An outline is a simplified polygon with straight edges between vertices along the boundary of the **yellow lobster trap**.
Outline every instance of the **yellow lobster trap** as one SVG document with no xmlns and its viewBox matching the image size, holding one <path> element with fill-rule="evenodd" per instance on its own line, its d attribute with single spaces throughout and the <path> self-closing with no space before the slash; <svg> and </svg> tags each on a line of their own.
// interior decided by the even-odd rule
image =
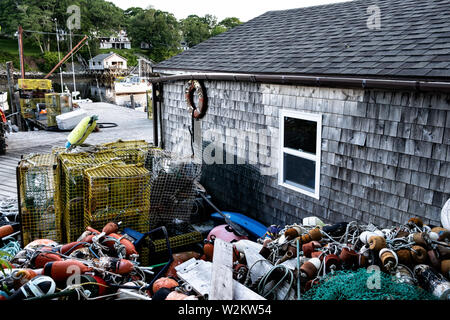
<svg viewBox="0 0 450 320">
<path fill-rule="evenodd" d="M 59 207 L 57 208 L 60 212 L 64 222 L 63 227 L 64 227 L 65 241 L 72 242 L 77 240 L 79 236 L 83 233 L 86 227 L 84 223 L 85 182 L 83 173 L 85 169 L 95 167 L 104 164 L 124 164 L 119 160 L 110 152 L 100 152 L 98 153 L 77 153 L 73 154 L 69 153 L 64 153 L 58 154 L 59 163 L 59 167 L 57 171 L 57 182 L 60 187 L 58 191 L 60 195 Z"/>
<path fill-rule="evenodd" d="M 100 144 L 99 148 L 109 151 L 114 152 L 115 155 L 127 164 L 141 164 L 145 163 L 150 147 L 149 143 L 144 140 L 131 140 L 129 141 L 120 140 L 110 143 Z"/>
<path fill-rule="evenodd" d="M 122 221 L 122 226 L 130 228 L 142 233 L 149 232 L 150 184 L 150 172 L 142 165 L 130 165 L 110 164 L 84 170 L 86 193 L 84 224 L 92 226 L 93 228 L 100 229 L 107 223 L 111 221 Z"/>
<path fill-rule="evenodd" d="M 55 155 L 49 154 L 32 154 L 23 157 L 19 164 L 17 169 L 19 186 L 19 201 L 23 244 L 25 245 L 37 239 L 49 239 L 58 242 L 62 242 L 61 221 L 61 215 L 57 208 L 59 200 L 55 182 L 56 178 L 56 159 Z"/>
</svg>

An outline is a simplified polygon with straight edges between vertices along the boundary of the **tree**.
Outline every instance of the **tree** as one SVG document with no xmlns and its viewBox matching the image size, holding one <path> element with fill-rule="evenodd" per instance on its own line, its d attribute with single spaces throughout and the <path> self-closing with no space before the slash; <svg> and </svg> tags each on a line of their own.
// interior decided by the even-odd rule
<svg viewBox="0 0 450 320">
<path fill-rule="evenodd" d="M 157 62 L 167 59 L 181 51 L 180 48 L 181 36 L 179 30 L 179 23 L 173 14 L 150 8 L 139 13 L 131 18 L 128 33 L 132 40 L 134 46 L 139 46 L 143 42 L 150 44 L 150 58 Z"/>
<path fill-rule="evenodd" d="M 242 23 L 238 18 L 234 17 L 228 17 L 230 18 L 226 18 L 218 24 L 224 27 L 228 30 L 230 30 L 237 26 L 241 25 Z"/>
<path fill-rule="evenodd" d="M 211 17 L 205 17 L 203 18 L 196 15 L 190 15 L 185 19 L 181 21 L 181 28 L 183 33 L 184 39 L 189 47 L 192 47 L 206 40 L 211 37 L 211 25 L 213 21 L 211 21 Z"/>
</svg>

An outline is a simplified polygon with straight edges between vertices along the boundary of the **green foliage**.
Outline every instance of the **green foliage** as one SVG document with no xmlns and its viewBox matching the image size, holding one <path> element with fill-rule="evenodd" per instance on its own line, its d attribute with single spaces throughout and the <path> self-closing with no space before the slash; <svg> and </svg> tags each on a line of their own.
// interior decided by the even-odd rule
<svg viewBox="0 0 450 320">
<path fill-rule="evenodd" d="M 149 57 L 153 60 L 157 62 L 167 59 L 180 52 L 180 48 L 181 36 L 179 30 L 179 23 L 173 14 L 153 9 L 148 9 L 136 14 L 136 15 L 131 18 L 128 33 L 132 40 L 132 42 L 135 47 L 139 47 L 142 41 L 143 42 L 150 44 Z"/>
<path fill-rule="evenodd" d="M 202 17 L 192 15 L 183 20 L 178 21 L 173 14 L 152 8 L 145 9 L 137 7 L 133 7 L 123 10 L 106 0 L 0 0 L 0 35 L 5 34 L 12 37 L 20 25 L 26 30 L 40 31 L 46 33 L 55 33 L 58 25 L 58 30 L 68 32 L 67 22 L 72 13 L 67 13 L 67 8 L 72 5 L 79 5 L 81 18 L 81 30 L 73 30 L 73 46 L 82 38 L 77 34 L 90 36 L 89 44 L 91 53 L 86 46 L 78 52 L 86 61 L 100 52 L 97 37 L 104 36 L 110 36 L 122 29 L 126 29 L 132 41 L 134 48 L 139 48 L 142 42 L 148 43 L 151 47 L 145 53 L 149 58 L 157 62 L 167 59 L 181 52 L 181 41 L 183 37 L 190 47 L 229 30 L 241 24 L 240 20 L 233 17 L 225 19 L 218 23 L 216 17 L 212 15 L 206 15 Z M 45 34 L 24 32 L 24 52 L 26 57 L 32 56 L 34 60 L 41 58 L 46 61 L 39 63 L 46 71 L 54 59 L 58 46 L 55 34 Z M 17 55 L 17 39 L 12 39 L 15 43 L 11 48 L 5 47 L 0 41 L 0 62 L 6 59 L 13 60 L 16 68 L 18 59 L 7 54 Z M 59 44 L 60 50 L 63 55 L 70 50 L 69 36 L 65 36 Z M 117 52 L 129 60 L 129 64 L 133 66 L 136 60 L 135 56 L 128 53 L 137 53 L 130 50 Z"/>
<path fill-rule="evenodd" d="M 13 62 L 14 68 L 18 68 L 17 69 L 20 67 L 20 63 L 18 55 L 14 55 L 8 52 L 0 51 L 0 64 L 4 65 L 6 62 L 11 61 Z"/>
<path fill-rule="evenodd" d="M 234 17 L 230 17 L 223 20 L 219 23 L 219 25 L 224 27 L 228 30 L 232 30 L 231 29 L 236 27 L 242 24 L 242 23 L 238 18 Z"/>
<path fill-rule="evenodd" d="M 8 259 L 8 258 L 12 258 L 10 254 L 6 252 L 2 251 L 0 251 L 0 272 L 6 275 L 5 270 L 5 268 L 11 270 L 12 268 L 12 267 Z"/>
<path fill-rule="evenodd" d="M 206 17 L 203 18 L 196 15 L 190 15 L 185 19 L 181 21 L 183 35 L 188 46 L 192 47 L 206 40 L 211 37 L 210 22 Z"/>
<path fill-rule="evenodd" d="M 227 18 L 218 23 L 216 17 L 211 15 L 205 15 L 204 17 L 200 17 L 196 15 L 190 15 L 185 19 L 181 21 L 182 30 L 185 40 L 189 47 L 192 47 L 204 41 L 205 41 L 211 37 L 216 36 L 229 30 L 243 23 L 237 18 Z"/>
<path fill-rule="evenodd" d="M 50 72 L 53 68 L 53 67 L 57 65 L 60 60 L 57 52 L 46 52 L 42 55 L 42 59 L 41 61 L 38 65 L 41 71 L 45 73 L 46 73 Z"/>
</svg>

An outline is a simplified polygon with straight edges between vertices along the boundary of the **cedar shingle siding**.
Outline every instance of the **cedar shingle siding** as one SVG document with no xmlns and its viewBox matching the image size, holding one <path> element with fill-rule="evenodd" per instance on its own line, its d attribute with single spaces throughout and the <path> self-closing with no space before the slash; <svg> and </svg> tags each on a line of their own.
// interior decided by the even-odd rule
<svg viewBox="0 0 450 320">
<path fill-rule="evenodd" d="M 410 217 L 416 215 L 424 218 L 426 223 L 439 224 L 441 208 L 450 195 L 450 94 L 422 94 L 411 92 L 400 92 L 251 84 L 240 82 L 205 82 L 210 105 L 207 116 L 197 124 L 197 136 L 202 129 L 203 147 L 211 142 L 204 138 L 207 129 L 215 129 L 229 137 L 229 129 L 239 129 L 249 132 L 255 132 L 259 129 L 267 129 L 277 138 L 279 127 L 279 110 L 283 108 L 323 114 L 320 201 L 279 186 L 277 176 L 261 176 L 261 165 L 205 165 L 202 182 L 224 210 L 243 212 L 268 224 L 298 222 L 301 218 L 314 215 L 331 222 L 356 220 L 386 226 L 407 221 Z M 192 122 L 185 103 L 183 82 L 164 84 L 164 137 L 167 149 L 173 149 L 177 139 L 174 133 L 178 128 L 186 137 Z M 278 142 L 267 160 L 261 158 L 259 162 L 271 161 L 278 164 Z M 191 150 L 187 139 L 183 145 L 185 149 Z M 248 143 L 239 147 L 248 150 Z"/>
</svg>

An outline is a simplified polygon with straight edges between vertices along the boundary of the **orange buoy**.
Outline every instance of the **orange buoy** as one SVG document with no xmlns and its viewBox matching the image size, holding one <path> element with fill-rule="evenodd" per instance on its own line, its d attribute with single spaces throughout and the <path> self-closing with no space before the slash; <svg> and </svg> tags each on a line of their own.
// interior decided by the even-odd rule
<svg viewBox="0 0 450 320">
<path fill-rule="evenodd" d="M 313 241 L 308 243 L 302 246 L 302 250 L 305 256 L 309 258 L 311 258 L 312 253 L 316 250 L 316 249 L 321 247 L 320 243 L 317 241 Z"/>
<path fill-rule="evenodd" d="M 198 259 L 200 258 L 200 254 L 196 252 L 190 251 L 192 252 L 187 252 L 175 254 L 173 254 L 173 261 L 169 267 L 167 273 L 166 272 L 166 277 L 176 277 L 177 275 L 177 271 L 176 273 L 175 267 L 193 258 Z"/>
<path fill-rule="evenodd" d="M 13 232 L 14 234 L 14 229 L 12 225 L 8 225 L 0 227 L 0 238 L 3 238 L 12 234 Z"/>
<path fill-rule="evenodd" d="M 321 265 L 321 261 L 317 258 L 313 258 L 303 264 L 300 268 L 300 272 L 301 272 L 303 278 L 305 279 L 305 278 L 309 280 L 313 279 L 317 274 L 318 270 L 319 270 Z"/>
<path fill-rule="evenodd" d="M 93 243 L 93 238 L 96 236 L 93 234 L 89 234 L 91 235 L 88 235 L 85 237 L 81 239 L 81 242 Z"/>
<path fill-rule="evenodd" d="M 408 249 L 401 249 L 396 252 L 400 264 L 408 265 L 411 264 L 412 260 L 411 251 Z"/>
<path fill-rule="evenodd" d="M 357 265 L 358 263 L 358 256 L 357 252 L 353 250 L 346 247 L 344 247 L 341 252 L 339 256 L 340 259 L 344 264 L 352 266 L 353 265 Z"/>
<path fill-rule="evenodd" d="M 39 239 L 34 241 L 33 241 L 26 245 L 24 249 L 34 249 L 46 246 L 47 247 L 54 247 L 58 246 L 58 242 L 57 244 L 55 241 L 47 239 Z"/>
<path fill-rule="evenodd" d="M 23 269 L 19 270 L 15 270 L 14 275 L 15 280 L 14 281 L 14 287 L 16 290 L 23 286 L 25 284 L 32 279 L 36 277 L 40 274 L 39 270 L 27 269 Z"/>
<path fill-rule="evenodd" d="M 369 240 L 369 247 L 371 250 L 378 251 L 386 247 L 386 240 L 384 237 L 380 236 L 371 236 Z"/>
<path fill-rule="evenodd" d="M 203 250 L 206 257 L 207 261 L 211 261 L 213 260 L 214 248 L 214 244 L 210 243 L 206 243 L 204 246 Z"/>
<path fill-rule="evenodd" d="M 102 257 L 99 259 L 98 266 L 101 268 L 103 268 L 108 271 L 114 273 L 122 275 L 128 274 L 133 271 L 134 267 L 134 264 L 130 261 L 125 259 L 121 259 L 110 257 Z"/>
<path fill-rule="evenodd" d="M 297 230 L 298 229 L 292 228 L 290 228 L 286 230 L 284 234 L 286 238 L 288 241 L 292 240 L 300 235 Z"/>
<path fill-rule="evenodd" d="M 134 254 L 138 254 L 135 247 L 132 242 L 125 238 L 120 239 L 122 236 L 119 235 L 114 233 L 112 233 L 108 235 L 108 236 L 118 240 L 125 248 L 127 257 Z M 103 244 L 111 248 L 113 248 L 115 244 L 115 241 L 109 240 L 111 241 L 104 241 Z"/>
<path fill-rule="evenodd" d="M 44 252 L 39 253 L 34 259 L 33 263 L 36 268 L 42 268 L 44 267 L 46 263 L 54 261 L 62 261 L 62 258 L 57 254 L 53 252 L 51 247 L 44 247 L 40 249 Z"/>
<path fill-rule="evenodd" d="M 72 260 L 68 259 L 70 260 L 50 262 L 46 263 L 43 269 L 43 274 L 50 277 L 56 281 L 63 281 L 67 279 L 72 275 L 77 274 L 85 274 L 83 273 L 93 270 L 81 262 L 76 260 Z"/>
<path fill-rule="evenodd" d="M 420 218 L 416 217 L 414 217 L 409 219 L 408 223 L 412 223 L 416 225 L 421 228 L 423 227 L 423 222 Z"/>
<path fill-rule="evenodd" d="M 322 238 L 322 234 L 320 230 L 320 228 L 315 228 L 311 230 L 307 233 L 310 235 L 312 241 L 320 241 Z"/>
<path fill-rule="evenodd" d="M 74 249 L 79 249 L 77 248 L 83 247 L 85 246 L 84 241 L 82 242 L 74 242 L 67 244 L 63 245 L 60 249 L 60 253 L 65 254 Z"/>
<path fill-rule="evenodd" d="M 341 265 L 341 262 L 338 256 L 334 254 L 329 254 L 325 256 L 324 261 L 327 271 L 329 271 L 332 269 L 339 269 Z"/>
<path fill-rule="evenodd" d="M 172 289 L 179 286 L 178 282 L 173 279 L 164 277 L 164 278 L 157 279 L 153 284 L 152 289 L 153 293 L 155 293 L 162 288 Z"/>
<path fill-rule="evenodd" d="M 411 255 L 413 260 L 418 264 L 422 264 L 426 262 L 428 258 L 428 255 L 426 249 L 418 245 L 414 245 L 416 246 L 412 246 Z"/>
<path fill-rule="evenodd" d="M 89 226 L 85 229 L 88 231 L 92 233 L 97 235 L 101 233 L 97 230 Z"/>
<path fill-rule="evenodd" d="M 114 222 L 110 222 L 106 224 L 102 230 L 102 233 L 106 233 L 104 234 L 108 235 L 112 233 L 117 233 L 119 230 L 119 225 Z"/>
</svg>

